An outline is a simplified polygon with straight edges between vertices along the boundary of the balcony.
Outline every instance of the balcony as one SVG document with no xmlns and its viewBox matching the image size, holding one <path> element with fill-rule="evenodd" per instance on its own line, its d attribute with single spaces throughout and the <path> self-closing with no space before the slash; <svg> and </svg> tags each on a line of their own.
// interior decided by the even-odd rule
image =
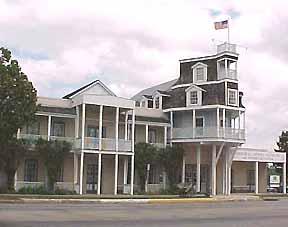
<svg viewBox="0 0 288 227">
<path fill-rule="evenodd" d="M 91 150 L 98 150 L 99 148 L 99 138 L 93 137 L 85 137 L 84 140 L 84 149 Z M 115 151 L 116 149 L 116 139 L 112 138 L 102 138 L 102 150 L 107 151 Z M 132 151 L 132 141 L 130 140 L 118 139 L 118 149 L 119 151 L 130 152 Z M 81 138 L 77 138 L 75 142 L 75 148 L 77 149 L 81 149 Z"/>
<path fill-rule="evenodd" d="M 188 127 L 190 128 L 173 128 L 173 140 L 184 139 L 193 139 L 197 140 L 201 139 L 208 140 L 216 140 L 216 141 L 220 140 L 224 140 L 241 141 L 241 142 L 245 141 L 245 131 L 244 129 L 224 128 L 226 129 L 221 128 L 217 129 L 217 127 L 204 127 L 195 128 L 194 133 L 192 127 Z"/>
<path fill-rule="evenodd" d="M 225 42 L 225 43 L 218 45 L 217 46 L 217 53 L 220 54 L 218 53 L 229 52 L 236 53 L 236 44 L 232 44 Z"/>
</svg>

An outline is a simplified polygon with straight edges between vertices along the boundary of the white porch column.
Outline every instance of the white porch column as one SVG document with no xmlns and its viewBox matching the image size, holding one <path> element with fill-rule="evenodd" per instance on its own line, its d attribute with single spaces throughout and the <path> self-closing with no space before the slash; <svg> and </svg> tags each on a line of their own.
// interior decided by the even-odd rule
<svg viewBox="0 0 288 227">
<path fill-rule="evenodd" d="M 149 141 L 149 126 L 147 123 L 145 126 L 145 142 L 148 143 Z"/>
<path fill-rule="evenodd" d="M 82 140 L 81 145 L 82 151 L 85 147 L 85 116 L 86 112 L 85 108 L 86 110 L 86 105 L 84 104 L 82 104 L 82 125 L 81 138 L 81 142 Z"/>
<path fill-rule="evenodd" d="M 195 109 L 193 109 L 192 114 L 192 126 L 193 130 L 192 133 L 192 137 L 195 138 L 196 133 L 195 135 L 196 125 L 196 113 Z"/>
<path fill-rule="evenodd" d="M 238 128 L 240 131 L 241 127 L 241 112 L 239 109 L 238 116 Z"/>
<path fill-rule="evenodd" d="M 219 137 L 220 122 L 220 111 L 219 107 L 217 107 L 216 114 L 217 128 L 217 137 Z"/>
<path fill-rule="evenodd" d="M 75 152 L 74 154 L 74 184 L 77 184 L 78 182 L 78 156 Z"/>
<path fill-rule="evenodd" d="M 102 168 L 102 155 L 100 152 L 98 155 L 98 175 L 97 190 L 97 194 L 100 195 L 101 193 L 101 180 L 102 172 L 101 174 Z"/>
<path fill-rule="evenodd" d="M 196 189 L 197 192 L 201 192 L 201 158 L 200 145 L 201 144 L 197 145 L 196 150 L 196 156 L 197 170 L 197 174 Z"/>
<path fill-rule="evenodd" d="M 222 112 L 223 126 L 223 136 L 225 139 L 225 134 L 226 120 L 226 111 L 224 107 L 222 111 L 224 112 Z"/>
<path fill-rule="evenodd" d="M 130 187 L 131 185 L 131 190 L 130 192 L 132 196 L 134 193 L 134 159 L 135 143 L 135 109 L 133 109 L 132 112 L 132 128 L 131 130 L 132 136 L 131 140 L 132 138 L 132 148 L 131 165 L 131 180 Z"/>
<path fill-rule="evenodd" d="M 79 194 L 82 195 L 83 193 L 83 178 L 84 162 L 84 153 L 85 152 L 81 151 L 80 167 L 80 177 L 79 190 Z"/>
<path fill-rule="evenodd" d="M 226 180 L 227 182 L 226 177 L 226 150 L 223 150 L 222 153 L 222 192 L 225 196 L 226 192 L 226 182 L 227 184 Z"/>
<path fill-rule="evenodd" d="M 170 146 L 172 146 L 173 132 L 174 123 L 173 120 L 173 111 L 171 111 L 170 114 L 170 126 L 171 124 L 170 131 Z"/>
<path fill-rule="evenodd" d="M 128 140 L 129 136 L 128 138 L 128 118 L 129 114 L 128 116 L 128 111 L 126 111 L 125 116 L 125 140 Z"/>
<path fill-rule="evenodd" d="M 48 127 L 47 138 L 48 142 L 50 140 L 51 132 L 51 125 L 52 119 L 51 115 L 48 115 Z"/>
<path fill-rule="evenodd" d="M 115 154 L 115 166 L 114 181 L 114 195 L 117 195 L 118 183 L 118 154 Z"/>
<path fill-rule="evenodd" d="M 182 167 L 182 184 L 185 184 L 185 172 L 186 158 L 184 154 L 183 153 Z"/>
<path fill-rule="evenodd" d="M 257 160 L 255 163 L 255 193 L 258 194 L 259 192 L 259 163 Z"/>
<path fill-rule="evenodd" d="M 230 156 L 231 154 L 228 150 L 227 155 L 227 165 L 226 163 L 227 167 L 227 195 L 230 195 L 231 193 L 231 169 L 232 161 L 230 164 Z"/>
<path fill-rule="evenodd" d="M 100 105 L 99 118 L 99 130 L 98 128 L 99 133 L 98 138 L 99 136 L 99 151 L 103 150 L 102 149 L 102 137 L 103 121 L 103 105 Z"/>
<path fill-rule="evenodd" d="M 286 194 L 286 187 L 287 183 L 286 168 L 286 160 L 283 164 L 283 194 Z"/>
<path fill-rule="evenodd" d="M 131 179 L 130 183 L 131 181 L 130 186 L 131 187 L 130 190 L 131 188 L 130 194 L 133 195 L 134 193 L 134 153 L 131 157 Z"/>
<path fill-rule="evenodd" d="M 115 128 L 115 149 L 117 153 L 119 149 L 119 107 L 117 107 L 116 110 L 115 123 L 116 121 Z"/>
<path fill-rule="evenodd" d="M 216 150 L 217 148 L 215 144 L 213 144 L 212 151 L 212 162 L 211 169 L 212 167 L 211 180 L 211 190 L 212 188 L 211 192 L 212 196 L 215 196 L 216 194 L 216 173 L 217 169 L 215 168 L 217 167 L 216 164 Z"/>
<path fill-rule="evenodd" d="M 246 119 L 245 110 L 243 113 L 243 128 L 245 131 L 246 127 Z"/>
<path fill-rule="evenodd" d="M 123 184 L 124 186 L 127 185 L 128 179 L 128 159 L 125 155 L 124 159 L 124 163 L 123 174 Z"/>
<path fill-rule="evenodd" d="M 79 136 L 79 123 L 80 119 L 79 110 L 79 106 L 76 106 L 76 111 L 75 126 L 75 138 L 77 139 Z"/>
<path fill-rule="evenodd" d="M 164 126 L 164 145 L 166 148 L 167 144 L 167 126 Z"/>
</svg>

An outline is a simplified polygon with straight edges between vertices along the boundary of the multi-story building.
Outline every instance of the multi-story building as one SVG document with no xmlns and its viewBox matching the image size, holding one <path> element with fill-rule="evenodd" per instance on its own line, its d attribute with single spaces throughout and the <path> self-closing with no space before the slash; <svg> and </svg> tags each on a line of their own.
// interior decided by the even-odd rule
<svg viewBox="0 0 288 227">
<path fill-rule="evenodd" d="M 28 139 L 32 146 L 40 137 L 49 140 L 67 140 L 73 144 L 71 154 L 65 161 L 57 183 L 58 187 L 74 190 L 81 194 L 86 193 L 109 194 L 128 193 L 132 194 L 137 188 L 137 173 L 134 175 L 134 145 L 139 142 L 151 143 L 158 147 L 163 147 L 175 144 L 181 144 L 185 151 L 181 173 L 179 177 L 179 184 L 192 184 L 196 192 L 208 193 L 212 195 L 221 194 L 228 194 L 232 191 L 246 191 L 265 192 L 267 173 L 265 162 L 283 162 L 286 169 L 285 154 L 266 152 L 260 150 L 238 149 L 245 141 L 245 108 L 242 102 L 243 93 L 239 91 L 237 66 L 238 56 L 235 45 L 225 43 L 218 46 L 216 55 L 180 60 L 180 74 L 179 78 L 141 91 L 130 99 L 119 98 L 101 82 L 97 80 L 59 99 L 39 97 L 38 102 L 41 106 L 37 114 L 37 120 L 33 125 L 27 126 L 19 131 L 18 137 Z M 29 157 L 25 157 L 16 174 L 15 186 L 16 190 L 27 185 L 34 186 L 45 184 L 47 178 L 42 158 L 32 153 Z M 160 166 L 154 163 L 149 167 L 149 178 L 144 189 L 154 192 L 165 189 L 166 177 Z"/>
</svg>

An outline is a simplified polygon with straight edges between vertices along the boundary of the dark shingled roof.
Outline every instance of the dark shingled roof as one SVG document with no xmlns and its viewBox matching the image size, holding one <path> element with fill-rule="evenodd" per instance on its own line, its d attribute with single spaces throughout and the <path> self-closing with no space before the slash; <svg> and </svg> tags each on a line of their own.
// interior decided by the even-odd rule
<svg viewBox="0 0 288 227">
<path fill-rule="evenodd" d="M 100 80 L 96 80 L 78 89 L 63 97 L 63 99 L 68 99 L 74 95 L 85 89 L 90 86 L 94 83 L 98 82 Z"/>
<path fill-rule="evenodd" d="M 39 107 L 38 111 L 42 112 L 53 113 L 68 114 L 72 115 L 76 115 L 76 110 L 73 108 L 69 108 L 53 107 L 43 106 L 39 106 Z"/>
</svg>

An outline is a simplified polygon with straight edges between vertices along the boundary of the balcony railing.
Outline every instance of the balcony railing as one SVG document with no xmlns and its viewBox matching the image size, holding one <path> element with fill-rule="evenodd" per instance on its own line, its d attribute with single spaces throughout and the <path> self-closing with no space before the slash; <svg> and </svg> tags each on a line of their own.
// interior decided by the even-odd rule
<svg viewBox="0 0 288 227">
<path fill-rule="evenodd" d="M 99 149 L 99 138 L 93 137 L 85 137 L 84 142 L 84 149 L 88 149 L 97 150 Z M 109 151 L 115 151 L 116 149 L 116 139 L 112 138 L 102 138 L 102 150 Z M 130 140 L 118 139 L 118 150 L 127 152 L 132 151 L 132 141 Z M 81 149 L 81 142 L 82 142 L 81 138 L 77 138 L 75 141 L 75 148 L 77 149 Z"/>
<path fill-rule="evenodd" d="M 217 53 L 221 53 L 226 51 L 236 53 L 236 44 L 231 44 L 226 42 L 217 46 Z"/>
<path fill-rule="evenodd" d="M 33 145 L 35 145 L 40 138 L 45 139 L 43 140 L 48 140 L 48 136 L 46 135 L 42 135 L 26 134 L 20 134 L 19 138 L 21 139 L 25 139 L 28 143 L 28 144 Z M 53 136 L 49 136 L 50 140 L 57 140 L 70 142 L 73 146 L 74 143 L 74 138 L 70 137 L 65 137 Z"/>
<path fill-rule="evenodd" d="M 219 75 L 218 74 L 219 79 L 232 79 L 237 80 L 237 70 L 233 69 L 228 69 L 227 73 L 227 75 L 225 70 L 220 70 Z"/>
<path fill-rule="evenodd" d="M 173 139 L 218 139 L 239 140 L 245 140 L 245 131 L 244 129 L 224 128 L 226 129 L 214 127 L 201 127 L 195 128 L 194 132 L 192 127 L 188 127 L 190 128 L 173 128 Z"/>
</svg>

